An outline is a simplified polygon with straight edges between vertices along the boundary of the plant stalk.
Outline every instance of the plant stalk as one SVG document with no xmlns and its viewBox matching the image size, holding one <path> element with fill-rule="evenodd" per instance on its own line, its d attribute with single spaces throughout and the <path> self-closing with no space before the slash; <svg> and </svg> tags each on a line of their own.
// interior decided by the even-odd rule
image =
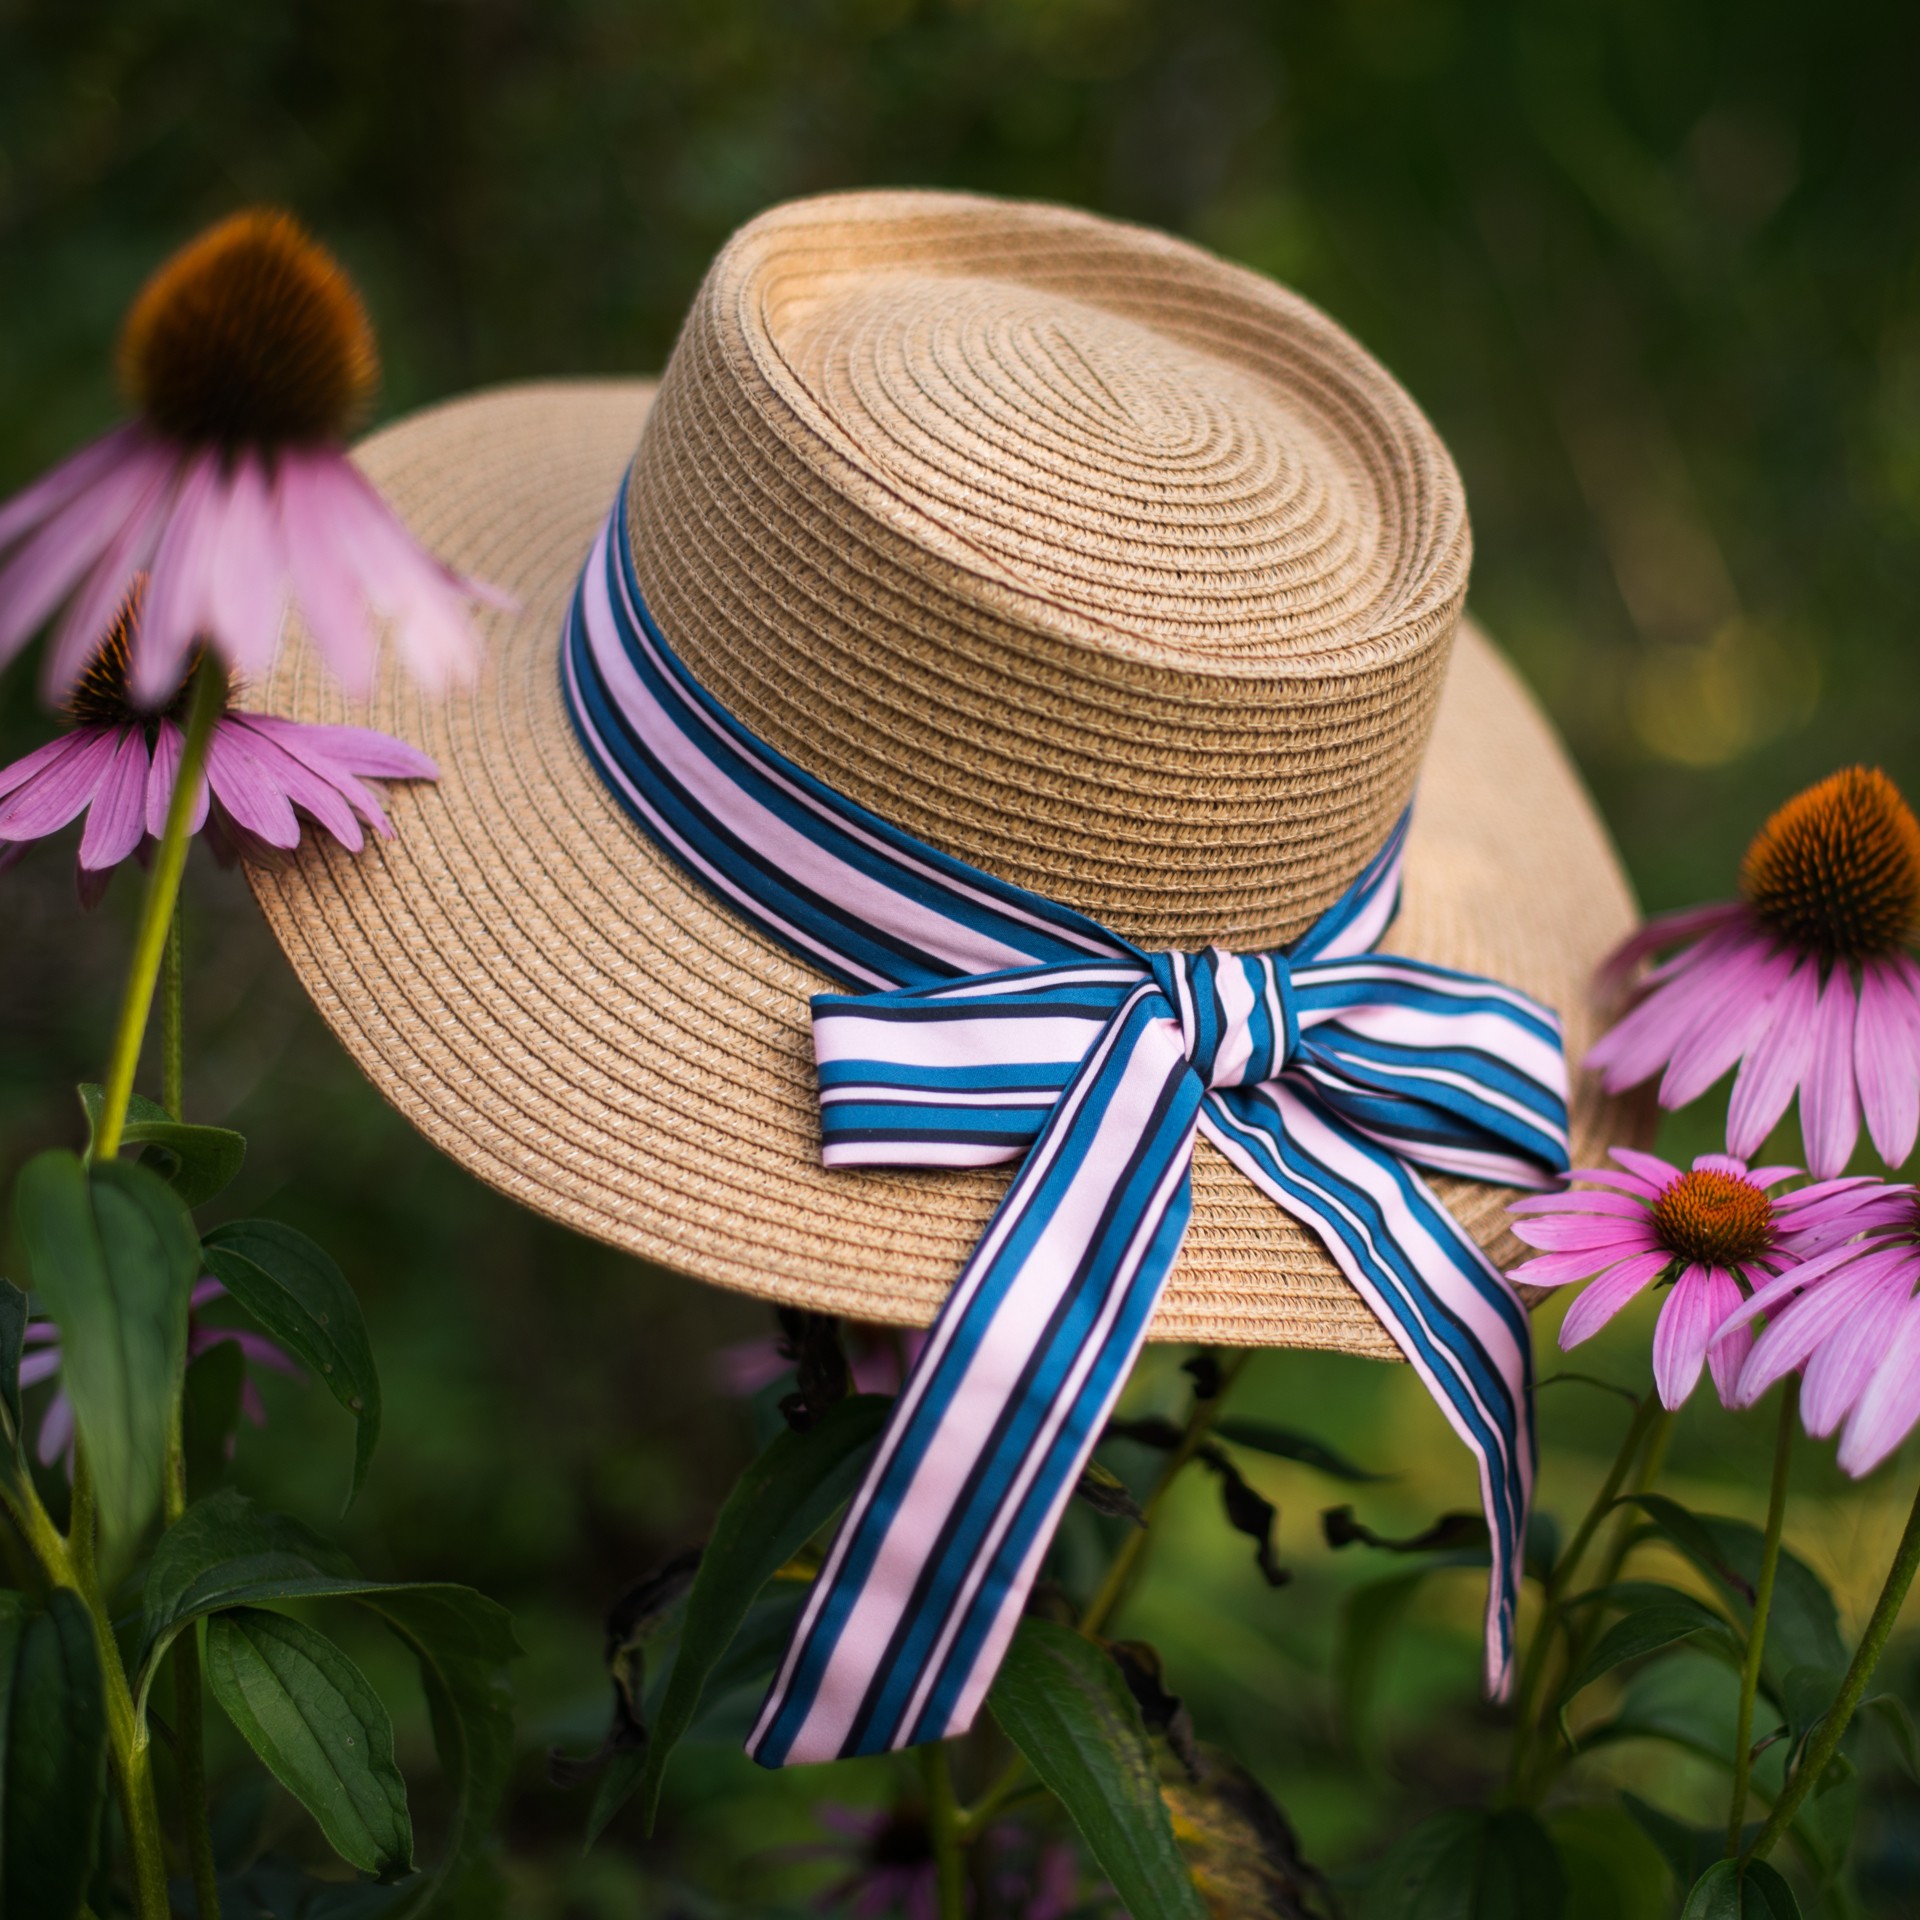
<svg viewBox="0 0 1920 1920">
<path fill-rule="evenodd" d="M 187 1853 L 200 1920 L 221 1920 L 217 1870 L 210 1829 L 204 1753 L 204 1719 L 198 1622 L 193 1622 L 174 1640 L 169 1656 L 173 1670 L 178 1784 Z M 176 1395 L 166 1470 L 164 1505 L 166 1525 L 172 1526 L 185 1510 L 184 1393 Z"/>
<path fill-rule="evenodd" d="M 82 1562 L 54 1525 L 30 1483 L 12 1483 L 0 1477 L 0 1499 L 52 1583 L 72 1590 L 86 1607 L 92 1621 L 103 1682 L 114 1783 L 133 1861 L 136 1920 L 170 1920 L 166 1859 L 153 1787 L 149 1744 L 136 1712 L 110 1616 L 99 1593 L 90 1558 Z M 76 1499 L 76 1519 L 91 1529 L 91 1508 Z M 76 1486 L 84 1473 L 83 1456 L 76 1456 Z"/>
<path fill-rule="evenodd" d="M 1646 1436 L 1663 1410 L 1652 1392 L 1642 1396 L 1614 1459 L 1572 1539 L 1557 1559 L 1544 1582 L 1539 1612 L 1523 1663 L 1515 1698 L 1513 1739 L 1507 1781 L 1508 1794 L 1517 1794 L 1526 1778 L 1540 1707 L 1540 1700 L 1555 1640 L 1562 1628 L 1561 1605 L 1581 1560 L 1616 1500 Z"/>
<path fill-rule="evenodd" d="M 1110 1564 L 1101 1586 L 1081 1616 L 1078 1631 L 1089 1637 L 1097 1634 L 1120 1604 L 1137 1573 L 1149 1540 L 1152 1523 L 1176 1479 L 1197 1455 L 1217 1421 L 1230 1390 L 1251 1359 L 1251 1350 L 1237 1354 L 1221 1364 L 1218 1389 L 1211 1398 L 1196 1400 L 1178 1445 L 1174 1448 L 1142 1510 L 1143 1524 L 1129 1531 Z"/>
<path fill-rule="evenodd" d="M 208 743 L 225 701 L 225 678 L 216 662 L 204 657 L 193 675 L 180 765 L 143 903 L 106 1078 L 94 1149 L 96 1158 L 111 1158 L 118 1152 L 145 1035 L 169 937 L 189 844 L 192 809 L 204 768 Z"/>
<path fill-rule="evenodd" d="M 935 1864 L 940 1920 L 965 1920 L 965 1879 L 962 1840 L 947 1744 L 935 1741 L 918 1749 L 927 1799 L 927 1813 Z"/>
<path fill-rule="evenodd" d="M 169 919 L 160 986 L 162 1026 L 162 1104 L 174 1121 L 184 1120 L 183 961 L 182 915 L 177 904 Z"/>
<path fill-rule="evenodd" d="M 1920 1495 L 1919 1491 L 1879 1595 L 1834 1704 L 1815 1729 L 1800 1762 L 1783 1789 L 1746 1858 L 1765 1858 L 1785 1833 L 1838 1748 L 1889 1639 L 1920 1564 Z"/>
<path fill-rule="evenodd" d="M 1737 1859 L 1743 1843 L 1752 1759 L 1751 1748 L 1755 1700 L 1760 1678 L 1766 1636 L 1780 1556 L 1793 1437 L 1799 1402 L 1797 1379 L 1789 1377 L 1782 1394 L 1762 1555 L 1756 1584 L 1752 1618 L 1742 1670 L 1733 1759 L 1733 1777 L 1728 1823 L 1727 1858 Z"/>
</svg>

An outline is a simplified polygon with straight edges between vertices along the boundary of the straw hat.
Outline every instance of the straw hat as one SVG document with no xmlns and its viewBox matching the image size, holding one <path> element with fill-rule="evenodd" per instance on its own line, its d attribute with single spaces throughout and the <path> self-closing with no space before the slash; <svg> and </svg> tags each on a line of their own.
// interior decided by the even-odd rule
<svg viewBox="0 0 1920 1920">
<path fill-rule="evenodd" d="M 1460 619 L 1471 547 L 1462 485 L 1444 447 L 1405 391 L 1344 332 L 1295 295 L 1179 241 L 1053 207 L 886 191 L 784 205 L 736 234 L 707 275 L 663 378 L 515 387 L 458 400 L 390 426 L 361 449 L 364 467 L 431 550 L 516 596 L 518 612 L 486 616 L 490 658 L 474 692 L 431 705 L 392 671 L 355 715 L 297 638 L 265 690 L 267 705 L 303 719 L 365 718 L 435 755 L 442 781 L 392 794 L 397 839 L 350 858 L 311 835 L 293 865 L 252 878 L 271 925 L 323 1014 L 374 1084 L 437 1146 L 514 1200 L 669 1268 L 766 1298 L 881 1322 L 929 1321 L 1005 1187 L 1006 1173 L 823 1170 L 807 997 L 832 986 L 732 917 L 660 855 L 611 800 L 577 744 L 563 703 L 557 651 L 567 599 L 630 461 L 632 549 L 651 607 L 691 672 L 746 726 L 832 786 L 941 849 L 1086 912 L 1148 948 L 1277 945 L 1336 900 L 1418 788 L 1404 909 L 1384 948 L 1499 977 L 1559 1008 L 1576 1062 L 1592 1037 L 1585 991 L 1595 961 L 1632 926 L 1635 908 L 1605 833 L 1548 724 L 1487 640 Z M 1192 1226 L 1154 1326 L 1155 1338 L 1397 1351 L 1320 1246 L 1200 1142 Z M 1644 1130 L 1581 1080 L 1574 1101 L 1574 1162 Z M 1453 1210 L 1497 1254 L 1504 1194 L 1442 1180 Z"/>
</svg>

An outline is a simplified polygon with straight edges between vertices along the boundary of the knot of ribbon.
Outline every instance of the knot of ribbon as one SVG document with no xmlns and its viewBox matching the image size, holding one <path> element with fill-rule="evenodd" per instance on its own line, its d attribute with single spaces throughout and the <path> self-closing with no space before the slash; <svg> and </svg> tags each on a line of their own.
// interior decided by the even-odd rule
<svg viewBox="0 0 1920 1920">
<path fill-rule="evenodd" d="M 690 676 L 648 612 L 632 565 L 623 488 L 577 588 L 561 650 L 565 692 L 580 741 L 611 792 L 657 848 L 737 915 L 853 989 L 812 998 L 823 1158 L 828 1167 L 1017 1165 L 1017 1173 L 937 1317 L 820 1571 L 748 1746 L 768 1766 L 881 1751 L 965 1732 L 979 1710 L 1074 1487 L 1136 1357 L 1189 1223 L 1194 1139 L 1201 1133 L 1257 1190 L 1314 1234 L 1400 1346 L 1476 1459 L 1491 1543 L 1485 1676 L 1492 1692 L 1506 1690 L 1533 1464 L 1530 1343 L 1524 1306 L 1417 1169 L 1540 1188 L 1567 1169 L 1566 1065 L 1556 1016 L 1511 986 L 1374 949 L 1397 912 L 1407 816 L 1340 899 L 1282 952 L 1146 952 L 1086 916 L 942 854 L 829 788 L 751 734 Z"/>
</svg>

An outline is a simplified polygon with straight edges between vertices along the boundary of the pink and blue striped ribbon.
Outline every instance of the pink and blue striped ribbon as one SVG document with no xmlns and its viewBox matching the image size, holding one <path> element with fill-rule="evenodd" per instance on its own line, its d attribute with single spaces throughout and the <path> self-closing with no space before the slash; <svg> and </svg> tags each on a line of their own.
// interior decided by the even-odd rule
<svg viewBox="0 0 1920 1920">
<path fill-rule="evenodd" d="M 1515 1186 L 1544 1187 L 1567 1168 L 1566 1064 L 1557 1018 L 1524 994 L 1489 980 L 1373 950 L 1397 910 L 1406 817 L 1341 899 L 1284 952 L 1148 953 L 1081 914 L 938 852 L 833 791 L 756 738 L 696 683 L 649 615 L 631 559 L 624 488 L 580 578 L 562 645 L 566 697 L 582 746 L 614 796 L 655 845 L 728 909 L 853 990 L 812 999 L 826 1165 L 953 1167 L 1018 1162 L 1015 1178 L 940 1312 L 823 1566 L 748 1745 L 767 1766 L 884 1751 L 964 1732 L 976 1716 L 1071 1493 L 1135 1359 L 1190 1220 L 1193 1136 L 1203 1132 L 1252 1185 L 1314 1233 L 1393 1336 L 1477 1461 L 1492 1547 L 1485 1643 L 1488 1688 L 1506 1691 L 1534 1454 L 1528 1319 L 1510 1286 L 1424 1183 L 1417 1166 Z"/>
</svg>

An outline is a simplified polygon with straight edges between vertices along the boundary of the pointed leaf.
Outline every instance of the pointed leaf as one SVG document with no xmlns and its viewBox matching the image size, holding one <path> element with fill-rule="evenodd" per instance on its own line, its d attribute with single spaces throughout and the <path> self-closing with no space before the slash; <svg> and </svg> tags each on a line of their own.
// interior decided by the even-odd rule
<svg viewBox="0 0 1920 1920">
<path fill-rule="evenodd" d="M 206 1670 L 209 1687 L 234 1724 L 279 1781 L 309 1810 L 337 1854 L 362 1871 L 388 1877 L 411 1869 L 412 1833 L 404 1782 L 394 1762 L 392 1726 L 385 1708 L 360 1671 L 332 1641 L 296 1619 L 243 1607 L 216 1615 L 207 1625 Z"/>
<path fill-rule="evenodd" d="M 416 1656 L 428 1705 L 436 1752 L 454 1798 L 445 1853 L 417 1913 L 457 1891 L 485 1848 L 512 1771 L 514 1748 L 512 1701 L 504 1664 L 519 1653 L 506 1612 L 469 1589 L 421 1586 L 374 1589 L 361 1596 L 362 1603 L 381 1615 Z"/>
<path fill-rule="evenodd" d="M 123 1556 L 156 1508 L 175 1391 L 183 1373 L 188 1296 L 198 1272 L 198 1240 L 179 1198 L 155 1175 L 127 1162 L 102 1162 L 88 1169 L 71 1153 L 49 1151 L 26 1164 L 14 1193 L 15 1220 L 32 1285 L 62 1333 L 62 1373 L 96 1485 L 103 1543 Z"/>
<path fill-rule="evenodd" d="M 1720 1616 L 1697 1600 L 1676 1590 L 1651 1587 L 1651 1595 L 1609 1626 L 1577 1672 L 1571 1676 L 1561 1696 L 1562 1707 L 1588 1685 L 1621 1664 L 1687 1640 L 1703 1636 L 1732 1650 L 1736 1645 L 1735 1638 Z"/>
<path fill-rule="evenodd" d="M 134 1093 L 122 1133 L 123 1148 L 145 1147 L 140 1162 L 170 1185 L 187 1208 L 198 1207 L 221 1192 L 240 1171 L 247 1150 L 244 1137 L 230 1129 L 181 1123 L 157 1104 Z M 104 1092 L 97 1084 L 82 1084 L 78 1090 L 88 1123 L 89 1151 L 97 1131 Z"/>
<path fill-rule="evenodd" d="M 885 1396 L 865 1395 L 841 1400 L 830 1407 L 804 1432 L 788 1430 L 776 1436 L 738 1481 L 719 1514 L 688 1599 L 683 1633 L 649 1743 L 640 1788 L 644 1826 L 650 1833 L 668 1758 L 696 1713 L 705 1684 L 765 1584 L 850 1499 L 893 1403 Z"/>
<path fill-rule="evenodd" d="M 135 1697 L 142 1706 L 158 1660 L 174 1636 L 193 1619 L 231 1607 L 291 1599 L 336 1597 L 358 1599 L 390 1615 L 394 1598 L 402 1595 L 410 1629 L 461 1656 L 497 1666 L 519 1653 L 506 1611 L 468 1588 L 441 1582 L 379 1582 L 360 1574 L 340 1550 L 296 1521 L 260 1508 L 236 1490 L 227 1487 L 196 1503 L 162 1536 L 149 1565 L 143 1598 L 144 1618 Z"/>
<path fill-rule="evenodd" d="M 1457 1810 L 1430 1817 L 1394 1845 L 1368 1889 L 1362 1920 L 1559 1920 L 1566 1907 L 1566 1881 L 1551 1839 L 1530 1812 L 1519 1809 Z"/>
<path fill-rule="evenodd" d="M 1621 1802 L 1639 1827 L 1660 1851 L 1681 1887 L 1690 1887 L 1720 1859 L 1725 1845 L 1725 1829 L 1697 1829 L 1680 1821 L 1627 1790 L 1622 1792 Z"/>
<path fill-rule="evenodd" d="M 359 1303 L 338 1266 L 322 1248 L 295 1229 L 270 1220 L 247 1220 L 225 1224 L 206 1236 L 203 1257 L 233 1298 L 269 1333 L 309 1365 L 356 1420 L 356 1449 L 349 1505 L 363 1486 L 382 1423 L 380 1384 Z"/>
<path fill-rule="evenodd" d="M 1207 1920 L 1207 1911 L 1179 1850 L 1145 1727 L 1127 1683 L 1111 1660 L 1078 1633 L 1039 1619 L 1026 1619 L 1018 1627 L 987 1701 L 994 1718 L 1051 1792 L 1066 1806 L 1097 1864 L 1135 1920 Z"/>
<path fill-rule="evenodd" d="M 1713 1863 L 1693 1884 L 1683 1908 L 1682 1920 L 1800 1920 L 1800 1909 L 1788 1883 L 1766 1860 L 1749 1860 L 1745 1865 L 1725 1859 Z"/>
<path fill-rule="evenodd" d="M 79 1599 L 67 1589 L 54 1589 L 44 1611 L 29 1610 L 19 1594 L 0 1595 L 0 1913 L 68 1920 L 80 1912 L 90 1875 L 105 1784 L 105 1706 L 92 1621 Z"/>
</svg>

